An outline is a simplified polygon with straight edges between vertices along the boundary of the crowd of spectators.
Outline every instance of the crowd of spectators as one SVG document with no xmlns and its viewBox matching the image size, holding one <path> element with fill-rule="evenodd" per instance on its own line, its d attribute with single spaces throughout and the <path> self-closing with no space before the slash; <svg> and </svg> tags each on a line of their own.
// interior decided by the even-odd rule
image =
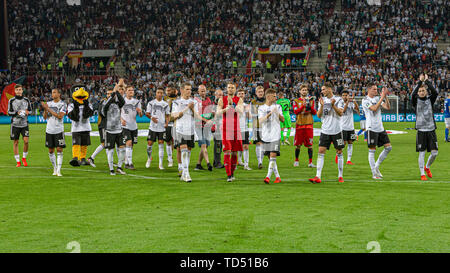
<svg viewBox="0 0 450 273">
<path fill-rule="evenodd" d="M 411 91 L 420 72 L 426 71 L 432 78 L 441 93 L 450 91 L 450 76 L 448 72 L 450 49 L 438 51 L 436 45 L 438 39 L 446 39 L 449 28 L 447 17 L 450 5 L 448 1 L 382 1 L 382 7 L 367 6 L 364 0 L 341 0 L 342 11 L 334 11 L 335 0 L 312 1 L 292 0 L 271 1 L 237 0 L 226 1 L 212 0 L 195 0 L 149 1 L 139 0 L 115 1 L 86 0 L 81 7 L 71 7 L 61 0 L 44 0 L 37 6 L 30 0 L 18 1 L 8 1 L 8 5 L 14 7 L 8 16 L 14 75 L 0 73 L 0 87 L 20 75 L 27 74 L 25 85 L 27 92 L 33 102 L 48 99 L 51 88 L 59 87 L 68 98 L 70 88 L 63 73 L 25 73 L 31 67 L 44 68 L 51 53 L 61 57 L 60 40 L 71 33 L 74 43 L 68 46 L 72 49 L 116 49 L 116 58 L 126 66 L 127 81 L 135 86 L 137 96 L 144 102 L 150 99 L 156 87 L 167 83 L 189 81 L 195 86 L 203 83 L 211 89 L 222 87 L 230 80 L 237 82 L 240 87 L 246 87 L 250 99 L 256 86 L 265 84 L 263 70 L 247 75 L 231 69 L 236 61 L 244 67 L 254 46 L 265 46 L 273 44 L 287 44 L 293 46 L 308 44 L 317 47 L 321 34 L 330 33 L 330 43 L 326 71 L 318 73 L 294 71 L 287 73 L 276 71 L 273 83 L 290 98 L 296 97 L 299 84 L 306 82 L 311 83 L 311 95 L 318 95 L 322 81 L 331 81 L 336 87 L 338 93 L 343 88 L 362 96 L 367 82 L 376 80 L 389 87 L 395 95 L 405 98 Z M 104 97 L 106 87 L 117 81 L 117 76 L 92 77 L 88 71 L 98 67 L 97 59 L 84 59 L 82 63 L 67 75 L 76 75 L 75 83 L 85 83 L 92 92 L 91 99 L 94 105 Z M 68 69 L 66 58 L 63 69 Z M 109 65 L 105 58 L 103 66 Z"/>
<path fill-rule="evenodd" d="M 26 73 L 31 70 L 38 70 L 44 65 L 46 66 L 50 55 L 54 52 L 57 57 L 62 55 L 60 44 L 62 38 L 67 37 L 71 27 L 71 23 L 76 21 L 74 18 L 73 7 L 67 5 L 66 1 L 58 0 L 42 0 L 38 2 L 31 0 L 12 0 L 7 1 L 8 11 L 8 19 L 10 46 L 10 56 L 12 64 L 12 70 Z"/>
<path fill-rule="evenodd" d="M 447 38 L 450 27 L 448 23 L 448 14 L 450 10 L 450 3 L 446 1 L 408 1 L 404 0 L 388 1 L 381 1 L 382 6 L 368 6 L 364 0 L 342 0 L 342 12 L 335 12 L 329 20 L 330 30 L 330 47 L 326 68 L 332 78 L 340 81 L 345 88 L 355 89 L 360 94 L 367 81 L 379 81 L 391 88 L 398 96 L 406 96 L 420 73 L 425 72 L 432 75 L 439 89 L 447 92 L 449 87 L 448 61 L 450 54 L 450 49 L 438 51 L 436 43 L 440 37 L 442 41 Z"/>
</svg>

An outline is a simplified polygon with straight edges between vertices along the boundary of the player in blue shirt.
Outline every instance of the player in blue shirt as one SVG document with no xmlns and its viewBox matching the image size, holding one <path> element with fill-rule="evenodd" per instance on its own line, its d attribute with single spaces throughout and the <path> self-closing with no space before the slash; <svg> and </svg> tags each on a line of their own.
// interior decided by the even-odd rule
<svg viewBox="0 0 450 273">
<path fill-rule="evenodd" d="M 450 142 L 450 140 L 448 136 L 449 135 L 450 125 L 450 94 L 449 92 L 446 101 L 445 99 L 444 108 L 444 115 L 446 128 L 445 131 L 445 140 L 446 142 Z"/>
<path fill-rule="evenodd" d="M 357 134 L 358 137 L 362 132 L 364 132 L 364 139 L 367 140 L 366 122 L 366 119 L 364 111 L 362 105 L 359 107 L 360 113 L 360 126 L 361 128 Z"/>
</svg>

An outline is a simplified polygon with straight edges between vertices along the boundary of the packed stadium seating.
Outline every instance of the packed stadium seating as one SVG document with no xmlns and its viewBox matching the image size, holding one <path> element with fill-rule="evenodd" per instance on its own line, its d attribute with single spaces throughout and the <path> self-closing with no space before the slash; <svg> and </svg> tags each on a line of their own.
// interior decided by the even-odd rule
<svg viewBox="0 0 450 273">
<path fill-rule="evenodd" d="M 205 84 L 210 88 L 223 87 L 225 82 L 231 79 L 248 89 L 251 97 L 256 84 L 264 84 L 264 71 L 248 74 L 232 69 L 233 60 L 238 62 L 240 67 L 246 67 L 255 47 L 277 44 L 306 45 L 319 42 L 323 35 L 330 35 L 326 69 L 322 72 L 275 72 L 273 82 L 290 97 L 296 96 L 297 87 L 303 82 L 311 83 L 313 93 L 318 94 L 320 81 L 331 81 L 340 89 L 347 89 L 362 95 L 367 81 L 378 80 L 391 87 L 395 94 L 404 97 L 410 92 L 419 72 L 427 71 L 441 93 L 450 90 L 450 82 L 448 73 L 450 50 L 437 50 L 437 40 L 446 38 L 450 29 L 447 17 L 450 6 L 449 1 L 384 1 L 381 7 L 368 6 L 365 0 L 340 0 L 341 10 L 335 10 L 335 0 L 319 0 L 309 1 L 297 0 L 265 1 L 243 0 L 222 1 L 216 0 L 200 0 L 146 1 L 142 0 L 112 1 L 87 0 L 80 6 L 69 6 L 62 0 L 53 1 L 45 0 L 36 5 L 31 0 L 7 1 L 11 11 L 8 18 L 12 64 L 12 72 L 0 74 L 0 86 L 22 75 L 27 75 L 25 83 L 27 93 L 35 102 L 48 98 L 51 87 L 60 87 L 66 94 L 72 82 L 84 82 L 93 90 L 92 102 L 98 101 L 104 93 L 105 87 L 118 79 L 115 73 L 98 77 L 95 62 L 85 60 L 72 70 L 65 64 L 63 71 L 55 71 L 57 66 L 49 60 L 61 60 L 65 52 L 61 52 L 62 39 L 70 40 L 67 49 L 116 49 L 115 60 L 125 66 L 125 76 L 128 82 L 136 86 L 138 96 L 144 101 L 150 98 L 156 86 L 170 82 L 191 81 L 194 85 Z M 53 69 L 46 69 L 49 63 Z"/>
</svg>

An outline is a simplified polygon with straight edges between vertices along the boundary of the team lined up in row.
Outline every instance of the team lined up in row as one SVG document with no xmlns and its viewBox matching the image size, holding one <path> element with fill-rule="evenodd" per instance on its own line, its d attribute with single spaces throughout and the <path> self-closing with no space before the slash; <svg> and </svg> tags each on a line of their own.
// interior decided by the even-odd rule
<svg viewBox="0 0 450 273">
<path fill-rule="evenodd" d="M 290 101 L 282 97 L 277 101 L 276 91 L 272 89 L 265 90 L 262 86 L 256 88 L 256 98 L 249 104 L 244 104 L 245 89 L 236 90 L 236 85 L 232 83 L 227 84 L 227 97 L 218 89 L 215 94 L 216 104 L 206 97 L 206 86 L 199 86 L 199 97 L 193 99 L 190 84 L 186 83 L 181 86 L 179 98 L 175 86 L 169 85 L 166 89 L 166 98 L 162 87 L 157 88 L 154 100 L 149 102 L 145 114 L 150 120 L 147 150 L 148 159 L 145 167 L 149 168 L 152 160 L 152 144 L 158 142 L 159 148 L 159 168 L 163 170 L 164 145 L 165 141 L 169 167 L 173 166 L 172 149 L 177 149 L 177 155 L 179 174 L 183 181 L 190 182 L 189 167 L 191 150 L 196 140 L 201 149 L 198 163 L 196 169 L 202 169 L 201 162 L 205 158 L 209 171 L 213 170 L 208 157 L 207 149 L 213 136 L 214 140 L 215 166 L 220 168 L 220 155 L 223 145 L 225 167 L 228 181 L 234 181 L 234 172 L 238 161 L 242 162 L 244 169 L 249 170 L 249 121 L 253 120 L 253 137 L 259 168 L 262 168 L 263 155 L 269 156 L 268 174 L 263 182 L 269 183 L 272 173 L 276 176 L 275 183 L 281 182 L 275 158 L 280 155 L 280 146 L 284 139 L 284 129 L 288 128 L 287 139 L 290 134 Z M 122 168 L 134 169 L 132 158 L 133 144 L 137 143 L 137 128 L 136 117 L 144 115 L 140 101 L 134 98 L 134 90 L 132 86 L 126 86 L 123 79 L 112 89 L 108 90 L 107 97 L 99 108 L 99 128 L 101 144 L 97 148 L 93 155 L 86 160 L 87 147 L 90 143 L 90 134 L 91 128 L 89 118 L 93 113 L 92 109 L 87 100 L 77 101 L 75 97 L 72 103 L 67 107 L 60 97 L 60 92 L 56 89 L 52 91 L 52 101 L 42 104 L 45 110 L 44 117 L 48 120 L 46 131 L 46 145 L 49 149 L 49 156 L 54 168 L 54 175 L 61 175 L 62 150 L 65 146 L 63 119 L 66 112 L 72 121 L 72 145 L 73 158 L 69 164 L 76 166 L 89 164 L 95 167 L 94 158 L 106 147 L 110 172 L 114 176 L 113 156 L 115 147 L 118 155 L 117 173 L 125 174 Z M 294 166 L 298 166 L 299 153 L 302 145 L 308 148 L 309 167 L 316 167 L 312 163 L 313 115 L 317 115 L 323 121 L 320 135 L 316 177 L 309 180 L 314 183 L 320 183 L 326 150 L 333 144 L 336 150 L 336 160 L 338 167 L 338 181 L 343 182 L 343 169 L 344 163 L 342 151 L 347 143 L 347 164 L 353 164 L 351 160 L 353 149 L 352 142 L 356 140 L 353 116 L 353 111 L 360 112 L 358 106 L 348 92 L 344 91 L 340 97 L 333 94 L 333 86 L 326 82 L 322 88 L 322 96 L 319 100 L 319 109 L 316 111 L 314 99 L 309 97 L 308 86 L 303 84 L 300 88 L 301 97 L 293 101 L 293 111 L 297 115 L 295 139 L 295 158 Z M 437 93 L 425 74 L 421 76 L 411 98 L 416 109 L 417 148 L 422 180 L 426 180 L 425 172 L 431 178 L 430 167 L 437 155 L 437 139 L 435 131 L 436 127 L 432 107 L 437 97 Z M 381 108 L 389 109 L 388 90 L 384 87 L 379 97 L 377 84 L 367 86 L 367 95 L 362 102 L 362 111 L 367 119 L 366 123 L 369 151 L 369 163 L 374 179 L 381 179 L 380 165 L 392 149 L 389 138 L 382 124 Z M 26 117 L 31 109 L 28 100 L 22 97 L 22 88 L 19 84 L 15 89 L 16 97 L 10 100 L 8 113 L 12 116 L 11 137 L 14 141 L 14 149 L 17 166 L 21 165 L 18 150 L 18 140 L 21 134 L 24 138 L 24 150 L 22 162 L 25 166 L 28 147 L 28 126 Z M 385 146 L 383 151 L 375 162 L 376 147 Z M 88 97 L 88 93 L 82 88 L 77 87 L 74 91 L 84 93 L 80 96 Z M 431 154 L 425 167 L 424 160 L 426 150 Z M 56 147 L 57 157 L 53 154 Z"/>
</svg>

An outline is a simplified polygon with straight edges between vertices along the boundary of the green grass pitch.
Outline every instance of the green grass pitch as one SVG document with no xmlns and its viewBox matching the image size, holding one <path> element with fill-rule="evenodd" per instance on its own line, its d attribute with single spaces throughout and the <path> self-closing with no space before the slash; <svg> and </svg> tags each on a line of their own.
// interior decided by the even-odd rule
<svg viewBox="0 0 450 273">
<path fill-rule="evenodd" d="M 282 146 L 278 164 L 283 183 L 266 185 L 262 181 L 266 175 L 268 160 L 264 158 L 264 169 L 257 170 L 254 147 L 250 149 L 251 172 L 238 167 L 235 182 L 227 183 L 224 169 L 211 171 L 193 171 L 198 155 L 198 147 L 193 152 L 190 167 L 193 183 L 180 183 L 176 167 L 160 171 L 157 167 L 157 144 L 154 148 L 154 159 L 150 169 L 145 169 L 146 153 L 146 141 L 142 136 L 134 150 L 135 171 L 125 170 L 131 175 L 111 177 L 108 172 L 105 152 L 96 157 L 97 168 L 88 167 L 72 168 L 68 163 L 71 158 L 71 137 L 65 139 L 68 146 L 64 153 L 63 177 L 53 177 L 47 150 L 44 145 L 45 125 L 30 125 L 29 167 L 16 168 L 9 136 L 9 125 L 0 125 L 0 235 L 0 252 L 70 252 L 66 247 L 69 242 L 79 242 L 81 252 L 341 252 L 369 252 L 366 245 L 373 240 L 379 243 L 381 252 L 450 252 L 450 143 L 443 143 L 444 123 L 438 123 L 439 155 L 432 168 L 433 178 L 427 182 L 421 182 L 415 149 L 415 130 L 404 130 L 414 123 L 385 123 L 386 129 L 408 131 L 403 135 L 390 135 L 393 150 L 381 167 L 384 181 L 373 181 L 368 163 L 366 142 L 359 140 L 354 147 L 353 166 L 344 166 L 344 184 L 337 183 L 337 167 L 334 161 L 335 154 L 333 147 L 326 155 L 322 184 L 310 184 L 307 179 L 315 176 L 315 169 L 306 168 L 307 152 L 302 147 L 300 167 L 293 168 L 294 146 Z M 91 137 L 93 145 L 89 147 L 88 155 L 92 153 L 99 142 L 98 137 Z M 316 159 L 318 137 L 315 137 L 314 164 Z M 140 129 L 147 128 L 148 124 L 140 124 Z M 66 125 L 66 131 L 70 131 L 70 125 Z"/>
</svg>

